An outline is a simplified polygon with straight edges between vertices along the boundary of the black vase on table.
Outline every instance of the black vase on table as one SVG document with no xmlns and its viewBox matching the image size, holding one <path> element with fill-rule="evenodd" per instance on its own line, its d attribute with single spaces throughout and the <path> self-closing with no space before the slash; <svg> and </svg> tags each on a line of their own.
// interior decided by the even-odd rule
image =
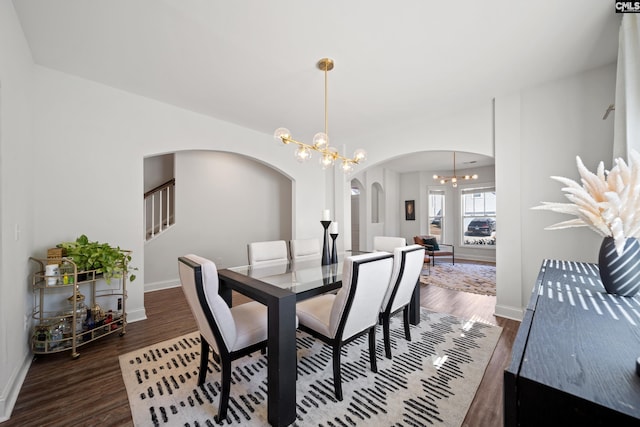
<svg viewBox="0 0 640 427">
<path fill-rule="evenodd" d="M 326 220 L 322 220 L 321 223 L 324 229 L 324 233 L 323 244 L 322 254 L 321 265 L 327 265 L 331 264 L 330 256 L 329 243 L 328 228 L 332 221 Z"/>
<path fill-rule="evenodd" d="M 336 264 L 338 261 L 338 256 L 336 246 L 336 240 L 339 234 L 335 233 L 330 233 L 330 234 L 332 241 L 331 260 L 331 264 Z"/>
<path fill-rule="evenodd" d="M 640 289 L 640 243 L 638 239 L 634 238 L 627 238 L 622 255 L 618 255 L 615 246 L 613 237 L 608 236 L 603 239 L 599 253 L 599 270 L 602 283 L 608 293 L 623 296 L 630 297 L 636 294 Z"/>
</svg>

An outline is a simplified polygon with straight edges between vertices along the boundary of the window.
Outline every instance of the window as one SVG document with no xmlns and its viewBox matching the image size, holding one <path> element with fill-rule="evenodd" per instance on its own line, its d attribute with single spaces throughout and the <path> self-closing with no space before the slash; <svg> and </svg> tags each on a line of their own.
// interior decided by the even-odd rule
<svg viewBox="0 0 640 427">
<path fill-rule="evenodd" d="M 484 188 L 473 188 L 463 189 L 461 193 L 462 203 L 462 222 L 464 239 L 463 240 L 463 245 L 487 245 L 494 246 L 496 243 L 496 200 L 495 187 L 488 187 Z"/>
<path fill-rule="evenodd" d="M 428 195 L 428 226 L 429 234 L 436 237 L 438 241 L 442 242 L 441 237 L 443 235 L 445 215 L 444 217 L 445 195 L 445 190 L 429 190 Z"/>
</svg>

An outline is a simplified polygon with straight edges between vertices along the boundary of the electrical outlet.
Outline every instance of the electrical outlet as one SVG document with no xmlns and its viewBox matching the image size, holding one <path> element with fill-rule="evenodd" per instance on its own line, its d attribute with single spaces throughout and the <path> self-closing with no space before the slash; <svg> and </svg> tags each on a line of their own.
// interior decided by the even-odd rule
<svg viewBox="0 0 640 427">
<path fill-rule="evenodd" d="M 29 327 L 30 320 L 29 316 L 25 314 L 24 317 L 24 331 L 28 331 Z"/>
</svg>

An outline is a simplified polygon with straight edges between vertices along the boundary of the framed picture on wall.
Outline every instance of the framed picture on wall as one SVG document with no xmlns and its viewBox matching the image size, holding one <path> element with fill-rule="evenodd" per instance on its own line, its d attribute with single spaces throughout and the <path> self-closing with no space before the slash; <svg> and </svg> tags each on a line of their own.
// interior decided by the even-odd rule
<svg viewBox="0 0 640 427">
<path fill-rule="evenodd" d="M 411 221 L 415 220 L 415 205 L 414 200 L 409 200 L 405 201 L 405 220 L 411 220 Z"/>
</svg>

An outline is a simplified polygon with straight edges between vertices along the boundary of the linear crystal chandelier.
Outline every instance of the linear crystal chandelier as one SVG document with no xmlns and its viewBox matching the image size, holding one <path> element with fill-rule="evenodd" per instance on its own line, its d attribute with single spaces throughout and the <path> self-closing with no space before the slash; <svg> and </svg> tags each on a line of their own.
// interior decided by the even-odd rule
<svg viewBox="0 0 640 427">
<path fill-rule="evenodd" d="M 349 158 L 340 154 L 336 148 L 329 145 L 328 128 L 327 85 L 327 73 L 334 68 L 334 60 L 327 58 L 321 58 L 317 64 L 317 68 L 324 72 L 324 132 L 320 132 L 315 135 L 311 144 L 307 144 L 293 139 L 289 130 L 282 127 L 275 130 L 274 137 L 277 142 L 285 144 L 295 143 L 297 147 L 294 153 L 295 158 L 302 163 L 310 159 L 314 151 L 320 153 L 320 164 L 324 170 L 334 165 L 336 161 L 340 161 L 343 172 L 349 175 L 353 170 L 354 166 L 366 160 L 366 152 L 361 149 L 355 151 L 353 157 Z"/>
<path fill-rule="evenodd" d="M 434 180 L 439 180 L 442 185 L 448 182 L 451 182 L 453 187 L 457 187 L 458 181 L 461 180 L 473 180 L 478 179 L 478 174 L 459 176 L 456 175 L 456 154 L 457 153 L 453 152 L 453 175 L 449 176 L 433 175 Z"/>
</svg>

